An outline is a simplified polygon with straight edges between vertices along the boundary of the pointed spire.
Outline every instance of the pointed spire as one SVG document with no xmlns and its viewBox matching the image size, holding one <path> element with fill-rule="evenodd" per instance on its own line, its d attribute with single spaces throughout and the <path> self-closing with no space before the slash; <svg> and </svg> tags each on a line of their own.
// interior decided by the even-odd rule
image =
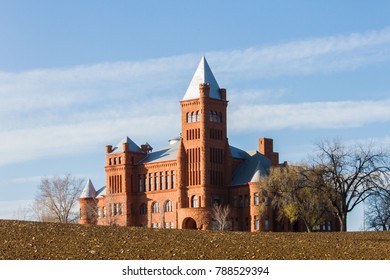
<svg viewBox="0 0 390 280">
<path fill-rule="evenodd" d="M 210 97 L 216 99 L 221 99 L 220 88 L 207 62 L 206 58 L 203 55 L 193 77 L 187 90 L 182 100 L 186 100 L 199 98 L 200 94 L 199 93 L 199 84 L 206 83 L 210 84 Z"/>
<path fill-rule="evenodd" d="M 95 198 L 96 196 L 96 189 L 95 189 L 93 184 L 91 180 L 89 178 L 80 196 L 80 198 Z"/>
</svg>

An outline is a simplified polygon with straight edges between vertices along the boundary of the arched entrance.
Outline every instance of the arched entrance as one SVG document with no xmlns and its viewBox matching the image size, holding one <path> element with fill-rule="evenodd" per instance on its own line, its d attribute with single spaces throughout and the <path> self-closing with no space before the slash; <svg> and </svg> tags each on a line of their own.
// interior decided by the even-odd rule
<svg viewBox="0 0 390 280">
<path fill-rule="evenodd" d="M 192 218 L 188 217 L 183 220 L 183 224 L 182 228 L 185 229 L 197 229 L 196 221 Z"/>
</svg>

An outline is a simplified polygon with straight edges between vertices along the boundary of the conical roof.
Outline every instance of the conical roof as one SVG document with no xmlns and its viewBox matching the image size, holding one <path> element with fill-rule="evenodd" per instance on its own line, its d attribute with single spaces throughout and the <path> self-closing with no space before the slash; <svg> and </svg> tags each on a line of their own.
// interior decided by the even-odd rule
<svg viewBox="0 0 390 280">
<path fill-rule="evenodd" d="M 194 75 L 184 96 L 183 100 L 195 99 L 200 97 L 199 88 L 199 84 L 204 83 L 208 83 L 210 86 L 210 97 L 216 99 L 221 99 L 220 88 L 209 66 L 205 57 L 203 56 L 196 70 Z"/>
<path fill-rule="evenodd" d="M 96 196 L 96 191 L 92 182 L 89 178 L 80 196 L 80 198 L 95 198 Z"/>
</svg>

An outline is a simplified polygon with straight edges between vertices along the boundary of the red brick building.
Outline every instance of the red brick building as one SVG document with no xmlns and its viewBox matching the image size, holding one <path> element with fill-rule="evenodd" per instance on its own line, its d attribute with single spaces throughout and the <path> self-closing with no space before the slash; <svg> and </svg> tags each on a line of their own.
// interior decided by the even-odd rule
<svg viewBox="0 0 390 280">
<path fill-rule="evenodd" d="M 180 102 L 181 110 L 181 136 L 170 140 L 166 147 L 155 150 L 147 143 L 140 145 L 135 144 L 130 138 L 126 137 L 115 146 L 106 145 L 106 186 L 96 191 L 91 181 L 87 182 L 80 199 L 80 224 L 116 224 L 126 226 L 141 226 L 154 228 L 211 229 L 215 226 L 212 217 L 212 208 L 215 203 L 230 206 L 229 222 L 232 230 L 255 231 L 279 231 L 292 229 L 288 224 L 278 224 L 266 198 L 255 188 L 260 176 L 266 176 L 268 168 L 279 164 L 278 153 L 273 152 L 273 140 L 264 138 L 258 140 L 259 151 L 245 151 L 229 145 L 227 134 L 227 98 L 226 89 L 220 88 L 205 58 L 203 57 L 183 98 Z M 260 206 L 266 205 L 265 211 L 260 216 Z M 303 230 L 302 225 L 295 230 Z"/>
</svg>

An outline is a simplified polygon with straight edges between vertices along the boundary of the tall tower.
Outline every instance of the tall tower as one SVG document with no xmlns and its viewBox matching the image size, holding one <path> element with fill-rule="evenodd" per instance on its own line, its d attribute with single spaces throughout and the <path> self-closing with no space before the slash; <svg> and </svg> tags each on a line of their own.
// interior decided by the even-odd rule
<svg viewBox="0 0 390 280">
<path fill-rule="evenodd" d="M 226 194 L 223 190 L 227 185 L 230 177 L 228 173 L 230 163 L 229 156 L 231 158 L 227 137 L 227 109 L 226 90 L 220 88 L 205 58 L 206 57 L 202 57 L 197 69 L 183 98 L 180 103 L 182 114 L 182 136 L 186 159 L 186 167 L 187 169 L 185 182 L 187 187 L 188 199 L 187 207 L 192 208 L 209 208 L 215 203 L 222 203 L 227 202 Z"/>
</svg>

